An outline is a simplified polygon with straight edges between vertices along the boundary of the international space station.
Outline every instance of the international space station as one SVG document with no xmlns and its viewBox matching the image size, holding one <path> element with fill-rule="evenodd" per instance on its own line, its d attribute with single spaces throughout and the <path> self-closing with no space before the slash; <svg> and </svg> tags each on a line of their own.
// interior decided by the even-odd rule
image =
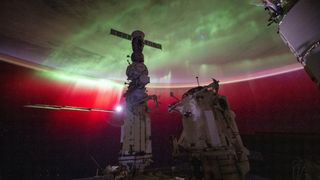
<svg viewBox="0 0 320 180">
<path fill-rule="evenodd" d="M 183 117 L 182 123 L 184 129 L 178 140 L 177 138 L 172 138 L 173 150 L 173 156 L 177 158 L 188 159 L 186 162 L 193 168 L 191 178 L 204 179 L 222 179 L 239 180 L 243 179 L 250 169 L 248 159 L 249 152 L 244 146 L 240 137 L 234 114 L 230 108 L 226 97 L 222 96 L 218 94 L 219 86 L 219 81 L 213 79 L 212 83 L 206 86 L 199 86 L 191 89 L 182 96 L 182 99 L 168 107 L 169 112 L 176 111 L 180 112 Z M 126 72 L 128 83 L 128 88 L 124 96 L 126 100 L 125 115 L 124 123 L 121 128 L 121 149 L 119 155 L 119 162 L 120 166 L 107 166 L 105 170 L 99 172 L 97 177 L 87 178 L 82 179 L 115 179 L 119 178 L 130 179 L 154 179 L 161 178 L 161 176 L 149 175 L 143 175 L 144 169 L 152 163 L 151 126 L 147 101 L 153 99 L 157 105 L 157 95 L 147 95 L 145 86 L 151 81 L 148 75 L 148 70 L 144 62 L 144 57 L 142 52 L 145 45 L 160 49 L 161 45 L 144 39 L 144 32 L 137 30 L 130 35 L 113 29 L 111 29 L 110 34 L 126 39 L 131 40 L 133 53 L 131 55 L 131 62 L 128 66 Z M 24 107 L 58 110 L 92 111 L 105 112 L 115 112 L 115 110 L 109 110 L 93 108 L 36 104 L 34 105 L 27 105 Z M 161 175 L 166 179 L 175 178 L 169 176 Z M 183 174 L 181 178 L 186 178 Z"/>
<path fill-rule="evenodd" d="M 110 28 L 110 34 L 131 41 L 132 53 L 125 72 L 127 77 L 126 81 L 127 89 L 123 96 L 126 104 L 123 110 L 125 115 L 124 122 L 121 127 L 120 146 L 118 157 L 118 164 L 111 164 L 102 169 L 98 169 L 96 175 L 92 177 L 83 177 L 78 180 L 149 179 L 174 179 L 239 180 L 248 179 L 251 170 L 249 161 L 250 151 L 243 143 L 235 120 L 236 116 L 230 105 L 227 97 L 219 94 L 219 81 L 213 78 L 211 83 L 204 85 L 198 85 L 187 90 L 180 99 L 171 94 L 177 101 L 167 105 L 168 112 L 176 112 L 181 115 L 182 131 L 180 135 L 171 139 L 172 157 L 182 163 L 171 167 L 171 173 L 159 171 L 153 173 L 149 166 L 153 164 L 152 135 L 149 101 L 153 101 L 156 107 L 158 103 L 157 95 L 149 95 L 146 86 L 150 82 L 149 71 L 145 63 L 143 51 L 145 45 L 160 50 L 164 49 L 161 44 L 145 39 L 145 33 L 140 30 L 136 30 L 129 34 Z M 288 47 L 313 81 L 320 86 L 320 13 L 320 3 L 316 0 L 285 1 L 279 0 L 262 0 L 263 7 L 271 15 L 267 22 L 267 26 L 277 25 L 279 36 Z M 65 105 L 28 104 L 24 107 L 57 110 L 91 111 L 109 113 L 115 113 L 121 109 L 105 109 L 89 107 L 81 107 Z M 309 171 L 305 177 L 316 177 L 316 173 Z"/>
</svg>

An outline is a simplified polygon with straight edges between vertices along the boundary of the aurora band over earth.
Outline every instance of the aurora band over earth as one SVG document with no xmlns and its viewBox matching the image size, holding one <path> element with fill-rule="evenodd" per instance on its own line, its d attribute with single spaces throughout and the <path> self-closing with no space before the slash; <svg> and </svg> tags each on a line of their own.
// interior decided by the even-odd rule
<svg viewBox="0 0 320 180">
<path fill-rule="evenodd" d="M 147 39 L 153 40 L 163 45 L 162 51 L 147 47 L 144 52 L 146 64 L 149 68 L 151 80 L 151 87 L 178 87 L 195 85 L 195 76 L 200 76 L 200 83 L 205 83 L 210 81 L 212 77 L 219 79 L 224 83 L 262 77 L 296 70 L 301 68 L 290 51 L 283 43 L 276 32 L 276 27 L 266 27 L 266 21 L 269 15 L 259 7 L 254 6 L 251 0 L 239 1 L 231 0 L 225 1 L 213 0 L 185 1 L 181 0 L 169 1 L 165 0 L 159 1 L 101 1 L 77 1 L 59 2 L 47 0 L 42 2 L 31 1 L 27 3 L 23 2 L 8 3 L 5 7 L 13 9 L 0 14 L 13 17 L 16 22 L 11 24 L 12 20 L 4 19 L 1 29 L 5 36 L 17 40 L 31 43 L 34 48 L 43 49 L 47 52 L 35 58 L 31 55 L 12 50 L 10 55 L 29 60 L 33 63 L 53 68 L 49 76 L 54 77 L 68 76 L 67 74 L 77 77 L 104 79 L 117 82 L 122 84 L 125 79 L 125 68 L 127 64 L 127 56 L 132 51 L 130 42 L 114 37 L 109 34 L 110 29 L 113 28 L 130 34 L 134 30 L 139 29 L 144 31 Z M 19 34 L 18 30 L 25 32 Z"/>
</svg>

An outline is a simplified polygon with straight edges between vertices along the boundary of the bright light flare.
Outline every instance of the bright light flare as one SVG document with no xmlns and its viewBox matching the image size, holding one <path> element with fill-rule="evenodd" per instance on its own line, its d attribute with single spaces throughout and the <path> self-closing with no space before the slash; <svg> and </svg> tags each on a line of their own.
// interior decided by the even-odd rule
<svg viewBox="0 0 320 180">
<path fill-rule="evenodd" d="M 123 109 L 122 106 L 118 105 L 115 109 L 115 111 L 119 113 L 120 111 L 121 113 Z"/>
</svg>

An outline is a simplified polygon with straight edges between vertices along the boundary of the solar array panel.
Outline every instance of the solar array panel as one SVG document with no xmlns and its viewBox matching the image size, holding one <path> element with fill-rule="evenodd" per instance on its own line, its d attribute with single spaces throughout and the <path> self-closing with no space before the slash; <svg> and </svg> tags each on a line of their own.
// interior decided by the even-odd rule
<svg viewBox="0 0 320 180">
<path fill-rule="evenodd" d="M 37 104 L 33 105 L 26 105 L 23 107 L 34 108 L 43 109 L 60 110 L 65 110 L 82 111 L 89 111 L 104 112 L 109 112 L 107 113 L 117 112 L 114 110 L 103 109 L 97 108 L 90 108 L 84 107 L 68 106 L 62 106 L 52 105 L 40 104 Z"/>
<path fill-rule="evenodd" d="M 110 34 L 123 38 L 129 40 L 131 40 L 131 35 L 125 33 L 112 29 L 111 28 Z M 162 49 L 162 45 L 158 43 L 153 42 L 148 40 L 144 40 L 144 44 L 151 47 L 159 49 Z"/>
<path fill-rule="evenodd" d="M 144 43 L 145 45 L 160 49 L 162 49 L 162 45 L 151 41 L 145 40 Z"/>
<path fill-rule="evenodd" d="M 120 37 L 126 39 L 131 40 L 131 35 L 118 31 L 117 30 L 111 29 L 110 34 Z"/>
</svg>

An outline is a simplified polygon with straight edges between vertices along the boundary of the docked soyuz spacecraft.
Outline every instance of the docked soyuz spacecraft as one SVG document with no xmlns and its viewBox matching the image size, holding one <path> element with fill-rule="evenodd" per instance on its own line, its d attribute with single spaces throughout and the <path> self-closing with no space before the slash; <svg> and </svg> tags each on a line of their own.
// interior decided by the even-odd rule
<svg viewBox="0 0 320 180">
<path fill-rule="evenodd" d="M 173 138 L 173 156 L 177 158 L 187 159 L 193 168 L 192 178 L 201 179 L 214 179 L 237 180 L 242 180 L 249 171 L 249 165 L 248 158 L 249 152 L 243 144 L 235 120 L 235 114 L 230 108 L 226 97 L 218 94 L 219 86 L 219 82 L 214 79 L 212 83 L 206 86 L 200 86 L 190 89 L 183 95 L 181 100 L 173 104 L 168 107 L 168 112 L 177 111 L 182 114 L 183 131 L 179 138 L 180 139 Z"/>
<path fill-rule="evenodd" d="M 126 100 L 125 117 L 123 126 L 121 128 L 121 149 L 119 159 L 119 163 L 125 166 L 132 171 L 141 171 L 152 162 L 151 131 L 151 125 L 148 113 L 148 108 L 147 101 L 151 99 L 157 103 L 157 96 L 153 95 L 147 95 L 145 86 L 151 81 L 148 75 L 148 70 L 144 62 L 144 56 L 142 52 L 145 44 L 155 48 L 162 49 L 161 45 L 144 39 L 144 32 L 137 30 L 130 35 L 111 29 L 111 34 L 117 36 L 127 39 L 132 41 L 132 48 L 133 52 L 131 55 L 131 59 L 132 63 L 129 64 L 126 70 L 128 89 L 124 95 Z"/>
<path fill-rule="evenodd" d="M 264 4 L 266 10 L 268 10 L 270 15 L 269 24 L 274 23 L 278 24 L 278 31 L 280 36 L 284 42 L 290 49 L 297 58 L 298 62 L 302 64 L 305 70 L 313 81 L 320 87 L 320 25 L 319 21 L 320 17 L 320 0 L 261 0 Z"/>
</svg>

